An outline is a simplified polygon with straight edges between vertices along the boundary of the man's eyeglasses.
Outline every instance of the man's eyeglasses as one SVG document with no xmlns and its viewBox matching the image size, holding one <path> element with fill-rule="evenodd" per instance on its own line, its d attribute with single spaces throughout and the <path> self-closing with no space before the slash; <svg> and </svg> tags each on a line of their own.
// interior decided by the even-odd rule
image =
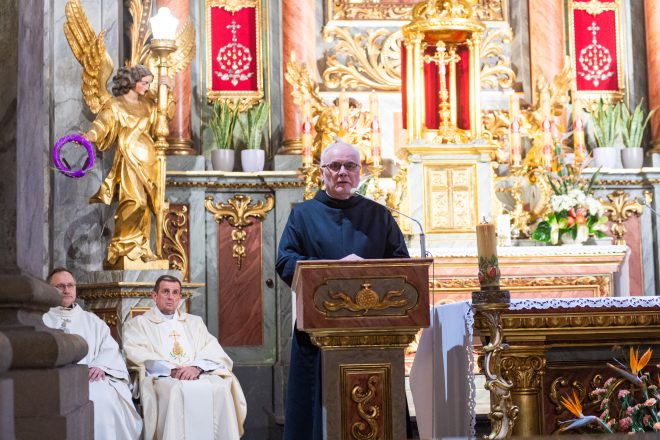
<svg viewBox="0 0 660 440">
<path fill-rule="evenodd" d="M 65 290 L 66 289 L 71 290 L 76 287 L 76 284 L 70 283 L 66 284 L 58 284 L 54 285 L 55 288 L 61 291 Z"/>
<path fill-rule="evenodd" d="M 339 172 L 343 166 L 346 171 L 351 172 L 356 170 L 360 168 L 360 165 L 353 162 L 344 162 L 346 163 L 338 162 L 331 162 L 331 163 L 320 166 L 323 168 L 328 168 L 334 172 Z"/>
</svg>

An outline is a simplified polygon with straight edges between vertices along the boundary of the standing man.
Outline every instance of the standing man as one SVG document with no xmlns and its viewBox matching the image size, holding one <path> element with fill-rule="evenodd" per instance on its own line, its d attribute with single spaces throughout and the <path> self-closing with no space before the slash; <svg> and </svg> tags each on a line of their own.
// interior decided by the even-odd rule
<svg viewBox="0 0 660 440">
<path fill-rule="evenodd" d="M 246 414 L 246 401 L 238 381 L 231 371 L 233 363 L 221 347 L 217 339 L 211 335 L 200 317 L 177 311 L 181 298 L 181 282 L 173 276 L 163 275 L 157 279 L 152 296 L 156 306 L 125 323 L 123 334 L 124 348 L 129 365 L 138 367 L 140 371 L 140 393 L 145 422 L 145 440 L 168 440 L 172 439 L 201 440 L 238 440 L 243 434 L 243 425 Z"/>
<path fill-rule="evenodd" d="M 360 171 L 360 153 L 354 146 L 344 143 L 335 143 L 326 148 L 321 155 L 322 178 L 325 185 L 325 191 L 318 191 L 314 198 L 294 207 L 291 212 L 279 245 L 276 269 L 282 280 L 291 285 L 297 261 L 315 259 L 339 259 L 349 260 L 409 257 L 402 233 L 387 208 L 369 199 L 353 195 L 353 190 L 359 185 Z M 320 350 L 310 340 L 308 334 L 294 327 L 288 385 L 286 398 L 284 440 L 323 440 L 323 433 L 320 357 Z"/>
<path fill-rule="evenodd" d="M 48 327 L 79 335 L 84 338 L 88 346 L 88 354 L 77 363 L 89 365 L 89 396 L 94 406 L 94 431 L 96 440 L 103 439 L 130 440 L 139 438 L 142 428 L 142 421 L 134 406 L 128 384 L 129 378 L 125 362 L 120 353 L 117 342 L 112 338 L 108 325 L 94 314 L 86 311 L 76 304 L 76 282 L 71 272 L 64 268 L 55 268 L 46 279 L 49 284 L 59 290 L 62 295 L 61 306 L 51 308 L 43 317 L 43 321 Z"/>
</svg>

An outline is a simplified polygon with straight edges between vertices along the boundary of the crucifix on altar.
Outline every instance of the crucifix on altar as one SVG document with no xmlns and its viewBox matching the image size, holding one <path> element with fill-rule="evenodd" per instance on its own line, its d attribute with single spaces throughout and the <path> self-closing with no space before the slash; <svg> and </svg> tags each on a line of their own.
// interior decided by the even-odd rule
<svg viewBox="0 0 660 440">
<path fill-rule="evenodd" d="M 481 133 L 480 84 L 480 45 L 485 26 L 474 14 L 474 1 L 450 1 L 428 0 L 416 5 L 412 13 L 412 21 L 403 27 L 402 74 L 402 83 L 404 126 L 407 130 L 408 143 L 423 141 L 434 144 L 457 144 L 471 142 L 480 138 Z"/>
</svg>

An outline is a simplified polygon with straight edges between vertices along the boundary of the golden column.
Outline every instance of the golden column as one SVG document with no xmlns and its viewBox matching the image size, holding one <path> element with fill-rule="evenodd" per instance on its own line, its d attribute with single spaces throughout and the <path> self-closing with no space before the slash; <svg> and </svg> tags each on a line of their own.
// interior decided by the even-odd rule
<svg viewBox="0 0 660 440">
<path fill-rule="evenodd" d="M 169 135 L 168 140 L 169 146 L 166 152 L 169 155 L 187 155 L 196 154 L 193 144 L 190 127 L 191 113 L 191 89 L 190 64 L 186 68 L 176 74 L 174 78 L 173 93 L 175 104 L 174 115 L 169 124 Z M 168 7 L 171 11 L 173 16 L 179 20 L 179 27 L 184 26 L 189 16 L 189 0 L 157 0 L 156 4 L 158 8 L 163 7 Z"/>
<path fill-rule="evenodd" d="M 656 0 L 645 0 L 644 5 L 646 28 L 647 68 L 649 81 L 648 86 L 649 108 L 656 108 L 660 106 L 660 3 Z M 660 152 L 660 113 L 656 112 L 651 122 L 652 142 L 654 152 Z"/>
<path fill-rule="evenodd" d="M 305 64 L 312 74 L 316 70 L 315 53 L 315 37 L 317 33 L 315 27 L 315 3 L 308 0 L 287 0 L 282 3 L 282 38 L 283 66 L 287 65 L 291 60 L 292 53 L 294 53 L 298 61 Z M 301 154 L 301 110 L 293 103 L 293 87 L 288 81 L 284 81 L 283 90 L 283 144 L 278 153 L 283 154 Z"/>
<path fill-rule="evenodd" d="M 561 70 L 564 64 L 564 46 L 565 42 L 563 14 L 563 0 L 534 0 L 529 2 L 530 62 L 532 69 L 532 85 L 536 84 L 538 74 L 536 68 L 540 69 L 545 78 L 554 78 Z"/>
</svg>

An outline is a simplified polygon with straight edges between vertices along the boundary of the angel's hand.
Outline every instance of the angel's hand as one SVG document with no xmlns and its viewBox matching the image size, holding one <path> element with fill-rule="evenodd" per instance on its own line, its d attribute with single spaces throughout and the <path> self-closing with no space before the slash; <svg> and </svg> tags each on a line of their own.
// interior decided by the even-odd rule
<svg viewBox="0 0 660 440">
<path fill-rule="evenodd" d="M 159 76 L 159 80 L 158 83 L 160 84 L 164 84 L 170 89 L 172 89 L 174 84 L 173 80 L 167 76 L 165 75 L 161 76 Z"/>
</svg>

